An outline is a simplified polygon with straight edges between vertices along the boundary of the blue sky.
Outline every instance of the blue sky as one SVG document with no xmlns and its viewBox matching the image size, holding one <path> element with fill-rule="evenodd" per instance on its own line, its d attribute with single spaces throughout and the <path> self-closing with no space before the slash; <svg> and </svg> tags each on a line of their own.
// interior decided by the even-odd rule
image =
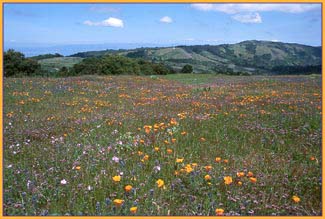
<svg viewBox="0 0 325 219">
<path fill-rule="evenodd" d="M 299 43 L 317 46 L 321 45 L 321 4 L 316 4 L 4 4 L 4 37 L 5 45 L 35 45 L 39 46 L 46 45 L 120 43 L 153 44 L 211 44 L 234 43 L 251 39 Z"/>
</svg>

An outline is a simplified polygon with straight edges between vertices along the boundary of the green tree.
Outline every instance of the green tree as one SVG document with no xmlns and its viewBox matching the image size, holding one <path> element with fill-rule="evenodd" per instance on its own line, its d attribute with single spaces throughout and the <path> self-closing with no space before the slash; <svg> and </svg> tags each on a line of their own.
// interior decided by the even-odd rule
<svg viewBox="0 0 325 219">
<path fill-rule="evenodd" d="M 10 49 L 6 52 L 4 52 L 4 58 L 3 56 L 4 66 L 4 76 L 7 77 L 18 75 L 25 75 L 29 76 L 37 73 L 40 69 L 40 65 L 37 61 L 27 58 L 25 58 L 24 54 L 23 54 L 12 49 Z"/>
<path fill-rule="evenodd" d="M 187 64 L 181 69 L 181 73 L 192 73 L 193 71 L 193 67 L 191 65 Z"/>
<path fill-rule="evenodd" d="M 170 72 L 168 68 L 164 65 L 161 63 L 157 64 L 153 64 L 153 66 L 154 74 L 159 75 L 166 75 Z"/>
<path fill-rule="evenodd" d="M 152 74 L 161 75 L 165 75 L 171 73 L 173 73 L 171 69 L 167 68 L 166 66 L 161 63 L 154 63 L 140 59 L 135 59 L 122 56 L 114 55 L 103 56 L 105 57 L 95 58 L 88 58 L 84 59 L 79 63 L 74 65 L 72 69 L 69 74 L 81 75 L 90 74 L 115 75 L 122 75 L 120 74 L 129 75 L 141 75 L 139 74 L 148 75 L 154 75 Z"/>
<path fill-rule="evenodd" d="M 76 64 L 73 66 L 71 74 L 73 75 L 77 75 L 96 74 L 101 74 L 101 59 L 97 58 L 85 58 L 87 59 L 83 59 L 80 63 Z"/>
<path fill-rule="evenodd" d="M 101 63 L 101 67 L 102 73 L 106 75 L 109 74 L 117 75 L 124 74 L 133 74 L 137 75 L 140 74 L 140 68 L 138 63 L 134 60 L 126 57 L 120 56 L 106 56 L 102 59 Z"/>
</svg>

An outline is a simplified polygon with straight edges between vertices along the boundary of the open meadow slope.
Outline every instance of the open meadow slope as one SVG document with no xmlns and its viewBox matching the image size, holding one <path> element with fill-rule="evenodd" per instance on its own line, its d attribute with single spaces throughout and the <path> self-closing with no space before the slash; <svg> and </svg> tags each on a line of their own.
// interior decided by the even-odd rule
<svg viewBox="0 0 325 219">
<path fill-rule="evenodd" d="M 3 199 L 4 215 L 217 215 L 321 215 L 321 76 L 269 76 L 233 77 L 208 75 L 188 75 L 146 76 L 90 76 L 63 78 L 4 78 L 4 182 Z"/>
<path fill-rule="evenodd" d="M 321 47 L 317 47 L 298 44 L 267 41 L 250 40 L 234 44 L 208 45 L 199 45 L 183 46 L 167 47 L 141 48 L 125 50 L 109 50 L 82 52 L 71 55 L 73 57 L 79 57 L 83 58 L 92 57 L 98 57 L 106 55 L 123 55 L 132 58 L 142 58 L 151 61 L 158 62 L 162 62 L 166 65 L 179 71 L 184 65 L 189 64 L 193 65 L 194 71 L 198 73 L 231 72 L 248 72 L 252 74 L 273 73 L 278 73 L 283 71 L 283 67 L 289 68 L 294 66 L 301 68 L 308 66 L 317 66 L 321 65 Z"/>
<path fill-rule="evenodd" d="M 82 58 L 76 57 L 53 57 L 55 58 L 52 58 L 42 59 L 37 62 L 41 65 L 41 69 L 51 72 L 59 71 L 62 67 L 71 68 L 76 64 L 80 62 L 81 62 Z"/>
</svg>

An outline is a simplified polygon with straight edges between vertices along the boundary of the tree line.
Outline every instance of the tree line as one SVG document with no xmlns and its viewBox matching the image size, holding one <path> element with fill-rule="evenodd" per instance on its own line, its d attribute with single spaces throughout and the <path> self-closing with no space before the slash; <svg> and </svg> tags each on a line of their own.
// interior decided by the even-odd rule
<svg viewBox="0 0 325 219">
<path fill-rule="evenodd" d="M 50 57 L 63 57 L 59 54 L 50 55 L 52 54 L 41 55 L 34 58 L 27 58 L 21 53 L 10 49 L 6 52 L 4 52 L 4 77 L 19 76 L 57 76 L 62 77 L 67 76 L 90 75 L 163 75 L 177 73 L 174 69 L 164 65 L 163 63 L 155 63 L 144 60 L 115 55 L 108 55 L 101 57 L 84 58 L 80 63 L 75 64 L 72 68 L 62 67 L 58 72 L 49 74 L 49 72 L 45 71 L 37 61 L 38 60 Z M 193 73 L 193 66 L 186 64 L 180 72 L 185 73 Z"/>
</svg>

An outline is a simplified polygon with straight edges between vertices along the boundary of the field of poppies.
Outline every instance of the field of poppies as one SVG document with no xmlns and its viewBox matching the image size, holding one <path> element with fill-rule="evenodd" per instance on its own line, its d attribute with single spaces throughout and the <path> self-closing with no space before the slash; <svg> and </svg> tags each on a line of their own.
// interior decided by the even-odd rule
<svg viewBox="0 0 325 219">
<path fill-rule="evenodd" d="M 169 215 L 173 216 L 184 215 L 321 215 L 321 117 L 321 76 L 225 76 L 188 74 L 184 75 L 152 76 L 88 76 L 64 78 L 4 78 L 3 163 L 3 210 L 5 215 L 99 215 L 103 216 L 122 215 Z"/>
</svg>

